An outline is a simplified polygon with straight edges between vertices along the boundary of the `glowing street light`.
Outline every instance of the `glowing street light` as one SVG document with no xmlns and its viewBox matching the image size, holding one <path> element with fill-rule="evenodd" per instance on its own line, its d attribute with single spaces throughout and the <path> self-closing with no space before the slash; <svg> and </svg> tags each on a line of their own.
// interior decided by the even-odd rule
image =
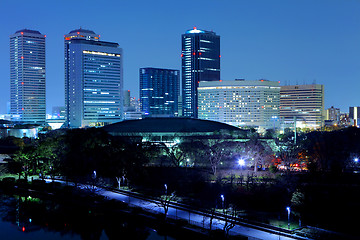
<svg viewBox="0 0 360 240">
<path fill-rule="evenodd" d="M 224 210 L 224 195 L 219 196 L 221 197 L 222 201 L 222 207 Z"/>
<path fill-rule="evenodd" d="M 290 207 L 287 207 L 286 209 L 288 213 L 288 229 L 290 229 L 290 215 L 291 211 Z"/>
<path fill-rule="evenodd" d="M 240 165 L 241 167 L 245 166 L 245 160 L 241 158 L 241 159 L 238 160 L 239 167 Z"/>
<path fill-rule="evenodd" d="M 167 184 L 164 184 L 165 190 L 165 195 L 167 195 Z"/>
<path fill-rule="evenodd" d="M 355 157 L 357 158 L 354 158 L 354 162 L 358 163 L 359 159 L 360 158 Z"/>
</svg>

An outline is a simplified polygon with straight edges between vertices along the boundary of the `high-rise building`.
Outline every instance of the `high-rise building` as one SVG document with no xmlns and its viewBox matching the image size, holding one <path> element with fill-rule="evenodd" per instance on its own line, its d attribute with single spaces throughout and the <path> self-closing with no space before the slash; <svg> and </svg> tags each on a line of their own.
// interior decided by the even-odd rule
<svg viewBox="0 0 360 240">
<path fill-rule="evenodd" d="M 46 115 L 46 81 L 45 58 L 45 35 L 43 35 L 38 31 L 23 29 L 10 36 L 10 109 L 11 119 L 14 121 L 24 123 L 45 123 Z"/>
<path fill-rule="evenodd" d="M 91 31 L 80 28 L 72 31 L 68 34 L 64 36 L 65 44 L 65 111 L 65 126 L 72 128 L 91 126 L 101 126 L 122 120 L 123 106 L 123 85 L 122 50 L 117 43 L 100 41 L 100 36 Z"/>
<path fill-rule="evenodd" d="M 349 116 L 350 122 L 352 126 L 359 126 L 360 124 L 359 125 L 360 115 L 360 107 L 349 107 Z"/>
<path fill-rule="evenodd" d="M 280 95 L 280 116 L 286 125 L 287 123 L 290 128 L 297 127 L 304 128 L 317 129 L 323 126 L 325 114 L 324 111 L 324 85 L 314 84 L 309 85 L 299 85 L 281 86 Z"/>
<path fill-rule="evenodd" d="M 131 99 L 130 94 L 130 90 L 125 90 L 124 93 L 124 107 L 130 107 L 130 97 Z"/>
<path fill-rule="evenodd" d="M 198 118 L 198 87 L 200 81 L 220 81 L 220 37 L 215 32 L 202 30 L 201 30 L 195 28 L 189 31 L 182 35 L 182 95 L 182 115 L 186 117 L 191 117 Z"/>
<path fill-rule="evenodd" d="M 279 82 L 265 80 L 249 81 L 242 80 L 228 81 L 220 81 L 200 82 L 198 90 L 199 114 L 199 118 L 202 119 L 217 121 L 240 127 L 253 127 L 258 128 L 261 130 L 278 127 L 279 119 L 280 91 Z"/>
<path fill-rule="evenodd" d="M 154 117 L 173 117 L 178 115 L 178 99 L 180 88 L 179 84 L 180 74 L 179 70 L 168 69 L 152 68 L 140 68 L 139 74 L 140 76 L 140 97 L 141 111 L 146 115 Z"/>
</svg>

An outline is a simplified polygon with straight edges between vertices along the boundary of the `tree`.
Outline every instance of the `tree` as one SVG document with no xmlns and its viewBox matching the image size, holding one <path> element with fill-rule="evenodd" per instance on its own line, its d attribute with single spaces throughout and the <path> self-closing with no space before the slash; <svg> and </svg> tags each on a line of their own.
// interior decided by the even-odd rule
<svg viewBox="0 0 360 240">
<path fill-rule="evenodd" d="M 202 151 L 203 158 L 208 159 L 212 170 L 213 175 L 217 175 L 217 170 L 219 165 L 227 160 L 231 159 L 240 152 L 242 148 L 240 143 L 238 142 L 223 140 L 209 140 L 205 142 L 200 146 L 199 150 Z"/>
<path fill-rule="evenodd" d="M 291 204 L 295 215 L 299 216 L 299 226 L 301 226 L 301 216 L 305 209 L 305 194 L 301 191 L 298 189 L 294 192 L 293 193 L 291 199 Z"/>
<path fill-rule="evenodd" d="M 181 143 L 179 143 L 172 146 L 168 146 L 165 144 L 163 144 L 163 147 L 167 156 L 170 160 L 172 164 L 176 167 L 180 167 L 183 163 L 185 158 L 185 154 L 182 148 Z"/>
<path fill-rule="evenodd" d="M 254 168 L 254 172 L 257 172 L 259 164 L 260 165 L 266 164 L 265 163 L 269 160 L 270 162 L 270 158 L 273 154 L 271 149 L 267 144 L 260 141 L 258 137 L 252 137 L 245 145 L 245 158 L 249 159 L 253 161 Z"/>
<path fill-rule="evenodd" d="M 169 208 L 171 202 L 175 202 L 179 199 L 178 198 L 175 193 L 175 191 L 168 195 L 166 192 L 166 194 L 161 196 L 158 203 L 158 206 L 162 207 L 164 211 L 164 219 L 168 218 L 167 217 L 168 212 Z"/>
<path fill-rule="evenodd" d="M 234 222 L 234 218 L 236 218 L 238 214 L 238 210 L 235 205 L 231 205 L 228 209 L 224 210 L 224 223 L 223 230 L 225 234 L 226 237 L 230 236 L 229 235 L 229 231 L 237 225 Z"/>
</svg>

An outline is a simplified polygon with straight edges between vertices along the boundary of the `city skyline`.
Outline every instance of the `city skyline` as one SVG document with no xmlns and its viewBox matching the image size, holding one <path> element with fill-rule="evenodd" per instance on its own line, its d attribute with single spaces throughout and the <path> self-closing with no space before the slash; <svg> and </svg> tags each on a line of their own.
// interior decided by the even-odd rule
<svg viewBox="0 0 360 240">
<path fill-rule="evenodd" d="M 10 101 L 9 52 L 9 36 L 18 30 L 26 28 L 46 33 L 47 112 L 50 113 L 53 106 L 61 106 L 65 104 L 64 89 L 63 36 L 73 29 L 79 28 L 90 29 L 101 34 L 103 39 L 113 42 L 117 42 L 124 51 L 124 89 L 130 89 L 134 97 L 139 97 L 139 89 L 138 70 L 143 67 L 151 67 L 177 69 L 181 69 L 181 34 L 194 27 L 201 29 L 212 30 L 221 37 L 221 79 L 226 80 L 234 80 L 235 78 L 258 79 L 264 78 L 273 81 L 281 81 L 281 85 L 308 84 L 316 83 L 325 85 L 325 109 L 334 106 L 347 112 L 349 106 L 357 106 L 360 100 L 356 90 L 360 85 L 360 62 L 357 57 L 360 52 L 360 16 L 356 13 L 360 12 L 360 1 L 305 1 L 297 2 L 277 1 L 273 2 L 261 1 L 254 2 L 246 1 L 214 1 L 180 2 L 168 7 L 165 1 L 150 3 L 146 1 L 138 1 L 122 3 L 113 3 L 114 7 L 89 0 L 85 6 L 81 1 L 76 2 L 64 1 L 60 3 L 51 3 L 44 1 L 27 2 L 21 1 L 17 3 L 5 2 L 0 4 L 2 34 L 0 38 L 0 48 L 4 54 L 0 57 L 1 87 L 0 113 L 6 112 L 6 103 Z M 194 12 L 186 12 L 186 5 L 191 3 Z M 94 18 L 91 12 L 97 12 L 99 16 Z M 16 15 L 10 10 L 16 9 Z"/>
</svg>

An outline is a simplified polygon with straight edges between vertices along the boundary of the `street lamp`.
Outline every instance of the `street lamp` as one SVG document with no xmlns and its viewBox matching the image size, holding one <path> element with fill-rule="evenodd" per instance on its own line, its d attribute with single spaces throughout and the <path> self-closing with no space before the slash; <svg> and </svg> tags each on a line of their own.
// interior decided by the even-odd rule
<svg viewBox="0 0 360 240">
<path fill-rule="evenodd" d="M 240 166 L 241 167 L 245 166 L 245 160 L 241 158 L 238 160 L 239 167 Z"/>
<path fill-rule="evenodd" d="M 355 157 L 357 158 L 354 158 L 354 162 L 358 163 L 359 159 L 360 158 Z"/>
<path fill-rule="evenodd" d="M 93 173 L 95 179 L 96 177 L 96 171 L 94 169 Z"/>
<path fill-rule="evenodd" d="M 165 190 L 165 195 L 167 195 L 167 184 L 164 184 Z"/>
<path fill-rule="evenodd" d="M 290 215 L 291 211 L 290 207 L 287 207 L 286 209 L 288 213 L 288 229 L 290 229 Z"/>
<path fill-rule="evenodd" d="M 221 197 L 222 203 L 222 207 L 224 210 L 224 195 L 219 196 Z"/>
</svg>

